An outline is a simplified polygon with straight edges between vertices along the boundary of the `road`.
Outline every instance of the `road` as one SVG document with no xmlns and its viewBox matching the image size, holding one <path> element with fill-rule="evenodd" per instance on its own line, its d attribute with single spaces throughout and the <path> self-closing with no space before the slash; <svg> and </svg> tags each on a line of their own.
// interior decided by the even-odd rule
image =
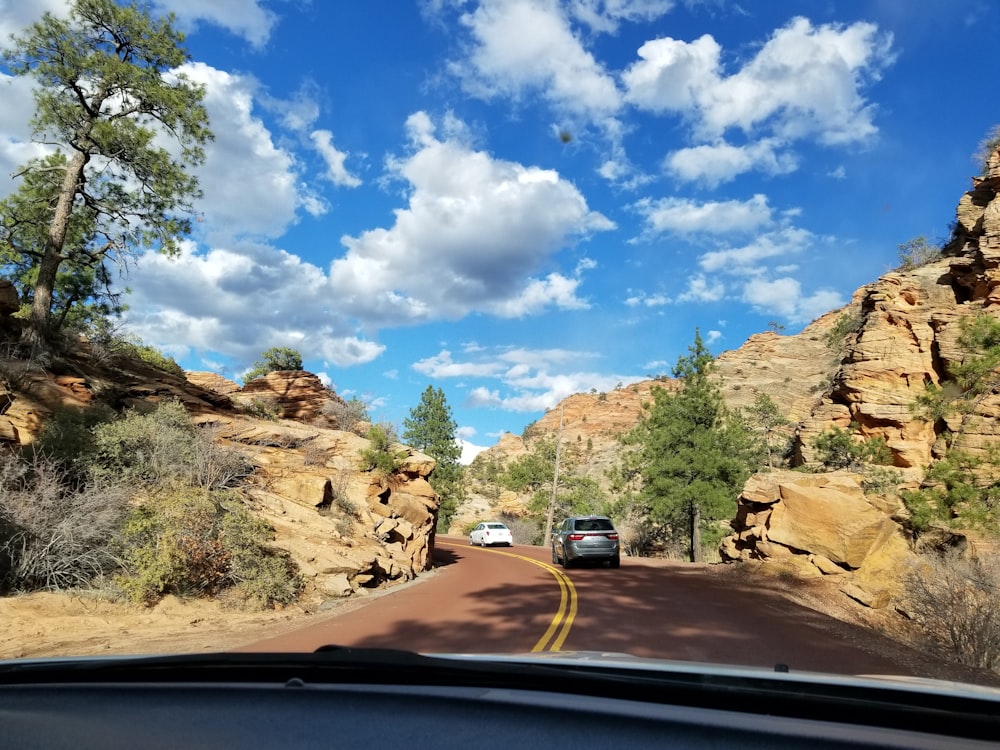
<svg viewBox="0 0 1000 750">
<path fill-rule="evenodd" d="M 466 539 L 439 536 L 435 556 L 438 572 L 427 580 L 377 598 L 363 607 L 281 636 L 258 641 L 240 651 L 309 651 L 325 644 L 397 648 L 430 653 L 522 653 L 544 650 L 626 652 L 637 656 L 745 665 L 772 668 L 780 662 L 793 669 L 846 674 L 897 674 L 944 678 L 957 676 L 953 666 L 938 662 L 863 628 L 845 623 L 790 601 L 783 588 L 796 584 L 778 578 L 738 585 L 730 576 L 714 576 L 695 566 L 624 558 L 620 570 L 597 567 L 562 571 L 543 548 L 522 546 L 485 550 L 469 547 Z"/>
</svg>

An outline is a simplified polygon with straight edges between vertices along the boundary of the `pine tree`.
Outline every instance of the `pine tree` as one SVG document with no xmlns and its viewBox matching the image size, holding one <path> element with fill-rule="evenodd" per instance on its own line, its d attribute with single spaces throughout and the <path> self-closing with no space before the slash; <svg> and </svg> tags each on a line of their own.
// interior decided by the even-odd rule
<svg viewBox="0 0 1000 750">
<path fill-rule="evenodd" d="M 429 385 L 422 395 L 420 403 L 410 411 L 410 416 L 403 421 L 403 442 L 435 459 L 437 464 L 430 478 L 431 485 L 441 498 L 437 524 L 445 531 L 460 502 L 464 497 L 464 479 L 463 468 L 459 462 L 461 455 L 461 447 L 457 440 L 457 424 L 453 418 L 443 390 Z"/>
<path fill-rule="evenodd" d="M 33 291 L 27 337 L 38 345 L 50 330 L 53 303 L 62 268 L 96 268 L 112 258 L 125 268 L 127 259 L 153 247 L 171 256 L 179 252 L 179 240 L 190 232 L 193 203 L 200 195 L 196 178 L 186 171 L 204 161 L 204 144 L 212 138 L 201 88 L 176 70 L 188 60 L 181 33 L 173 29 L 173 16 L 154 21 L 146 8 L 134 3 L 126 6 L 110 0 L 72 0 L 67 19 L 47 13 L 13 40 L 0 59 L 12 74 L 32 77 L 36 83 L 33 125 L 35 141 L 57 147 L 59 164 L 49 159 L 32 160 L 17 173 L 24 179 L 47 171 L 55 188 L 55 200 L 45 205 L 44 242 L 39 255 L 31 260 L 34 266 Z M 10 247 L 30 249 L 35 237 L 17 238 L 16 232 Z M 7 229 L 23 227 L 16 217 L 4 216 Z M 85 235 L 75 234 L 73 226 L 86 228 Z M 34 224 L 26 231 L 37 232 Z"/>
<path fill-rule="evenodd" d="M 672 537 L 686 540 L 692 562 L 702 560 L 702 536 L 707 531 L 716 531 L 717 522 L 735 515 L 737 496 L 759 458 L 759 449 L 746 425 L 726 409 L 718 384 L 711 378 L 714 360 L 697 331 L 689 354 L 678 359 L 672 374 L 683 382 L 676 392 L 653 388 L 653 399 L 639 423 L 625 441 L 633 446 L 626 462 L 635 469 L 640 484 L 635 502 L 648 513 L 649 521 L 661 525 Z"/>
</svg>

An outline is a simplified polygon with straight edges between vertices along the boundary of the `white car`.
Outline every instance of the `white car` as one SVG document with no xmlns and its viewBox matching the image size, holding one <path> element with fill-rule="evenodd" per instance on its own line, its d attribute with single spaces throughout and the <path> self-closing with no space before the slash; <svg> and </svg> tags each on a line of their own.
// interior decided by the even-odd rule
<svg viewBox="0 0 1000 750">
<path fill-rule="evenodd" d="M 479 545 L 484 547 L 492 545 L 501 545 L 512 546 L 512 536 L 511 532 L 504 524 L 497 522 L 484 522 L 479 524 L 471 531 L 469 541 L 470 545 Z"/>
</svg>

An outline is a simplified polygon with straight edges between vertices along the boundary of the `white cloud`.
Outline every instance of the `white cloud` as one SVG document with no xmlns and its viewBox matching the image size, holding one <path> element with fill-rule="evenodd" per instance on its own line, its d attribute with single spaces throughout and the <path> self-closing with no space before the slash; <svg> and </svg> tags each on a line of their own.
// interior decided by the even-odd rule
<svg viewBox="0 0 1000 750">
<path fill-rule="evenodd" d="M 551 0 L 483 0 L 475 10 L 462 16 L 462 22 L 469 30 L 474 41 L 466 59 L 453 65 L 452 71 L 461 77 L 470 91 L 481 96 L 505 95 L 517 98 L 527 91 L 536 91 L 557 108 L 598 121 L 615 113 L 621 106 L 621 95 L 613 78 L 584 46 L 573 30 L 569 20 L 559 5 Z M 577 3 L 576 8 L 582 12 L 590 3 Z M 612 3 L 624 7 L 635 3 Z"/>
<path fill-rule="evenodd" d="M 725 285 L 720 281 L 707 279 L 704 275 L 699 275 L 689 279 L 687 290 L 676 299 L 679 303 L 690 302 L 716 302 L 722 300 L 725 295 Z"/>
<path fill-rule="evenodd" d="M 462 378 L 489 382 L 470 385 L 464 403 L 466 407 L 496 409 L 518 412 L 531 412 L 551 408 L 570 395 L 595 389 L 605 391 L 620 385 L 640 381 L 645 376 L 628 376 L 573 369 L 582 362 L 597 357 L 594 353 L 565 349 L 531 349 L 522 347 L 500 348 L 477 347 L 468 361 L 456 362 L 448 350 L 413 364 L 414 369 L 431 378 Z"/>
<path fill-rule="evenodd" d="M 459 441 L 461 448 L 461 454 L 458 461 L 462 465 L 470 465 L 476 457 L 488 448 L 488 446 L 480 446 L 463 439 Z"/>
<path fill-rule="evenodd" d="M 263 6 L 261 0 L 213 0 L 209 3 L 202 0 L 156 0 L 155 5 L 160 10 L 174 13 L 182 26 L 192 27 L 201 22 L 208 22 L 222 27 L 234 34 L 241 37 L 255 47 L 262 48 L 267 42 L 278 21 L 277 15 Z"/>
<path fill-rule="evenodd" d="M 819 290 L 810 295 L 803 295 L 800 282 L 790 277 L 781 277 L 775 279 L 753 278 L 746 283 L 743 290 L 742 299 L 762 311 L 780 315 L 793 322 L 809 322 L 822 314 L 845 304 L 843 297 L 837 292 L 830 290 Z"/>
<path fill-rule="evenodd" d="M 620 22 L 652 21 L 668 13 L 674 5 L 673 0 L 568 0 L 569 11 L 573 17 L 588 26 L 596 32 L 614 33 L 618 29 Z"/>
<path fill-rule="evenodd" d="M 731 181 L 741 174 L 755 170 L 771 175 L 787 174 L 796 170 L 798 165 L 797 158 L 789 152 L 778 152 L 779 141 L 769 138 L 742 146 L 734 146 L 723 141 L 680 149 L 669 154 L 664 161 L 664 167 L 671 176 L 686 182 L 695 182 L 710 188 Z"/>
<path fill-rule="evenodd" d="M 15 171 L 31 159 L 40 158 L 51 152 L 52 148 L 31 142 L 30 113 L 34 112 L 33 88 L 31 79 L 24 77 L 13 77 L 0 73 L 0 97 L 4 103 L 0 110 L 0 197 L 9 194 L 17 185 L 12 176 Z"/>
<path fill-rule="evenodd" d="M 309 356 L 340 366 L 369 362 L 381 354 L 385 346 L 358 336 L 350 322 L 330 310 L 328 280 L 320 269 L 287 252 L 261 245 L 246 244 L 199 253 L 192 242 L 183 242 L 181 255 L 173 260 L 149 251 L 138 260 L 139 271 L 131 275 L 129 285 L 133 289 L 126 318 L 129 327 L 151 344 L 170 350 L 172 342 L 185 342 L 185 353 L 215 351 L 249 363 L 270 346 L 308 347 Z"/>
<path fill-rule="evenodd" d="M 717 330 L 709 330 L 705 337 L 705 344 L 710 345 L 718 340 L 722 337 L 722 333 Z"/>
<path fill-rule="evenodd" d="M 47 12 L 57 17 L 64 18 L 69 14 L 69 4 L 64 0 L 33 0 L 29 3 L 22 0 L 0 0 L 0 45 L 6 46 L 11 34 L 19 34 L 29 25 L 41 19 L 42 15 Z"/>
<path fill-rule="evenodd" d="M 641 291 L 633 293 L 624 300 L 627 307 L 637 307 L 641 306 L 648 307 L 660 307 L 671 303 L 670 297 L 664 294 L 647 294 Z"/>
<path fill-rule="evenodd" d="M 503 364 L 496 362 L 470 362 L 458 363 L 454 362 L 450 351 L 443 350 L 436 355 L 417 361 L 412 365 L 413 369 L 431 378 L 462 377 L 490 377 L 496 375 L 504 369 Z"/>
<path fill-rule="evenodd" d="M 333 134 L 328 130 L 315 130 L 310 135 L 313 144 L 326 163 L 327 167 L 327 172 L 326 176 L 334 185 L 350 187 L 356 187 L 361 184 L 361 180 L 347 170 L 345 164 L 348 154 L 335 148 L 333 144 Z"/>
<path fill-rule="evenodd" d="M 870 23 L 812 25 L 808 19 L 797 17 L 775 32 L 752 58 L 730 76 L 723 69 L 721 46 L 708 34 L 690 43 L 668 37 L 649 41 L 638 50 L 639 60 L 622 74 L 626 100 L 641 109 L 659 113 L 677 113 L 692 122 L 697 139 L 713 143 L 733 127 L 753 136 L 764 130 L 785 142 L 812 136 L 830 145 L 865 140 L 874 134 L 873 108 L 860 93 L 864 86 L 879 77 L 883 69 L 892 63 L 892 37 Z"/>
<path fill-rule="evenodd" d="M 555 172 L 495 159 L 456 140 L 438 140 L 432 120 L 424 113 L 416 113 L 407 121 L 415 153 L 389 164 L 411 186 L 408 206 L 397 210 L 394 227 L 371 230 L 359 236 L 342 238 L 348 253 L 330 266 L 333 292 L 351 314 L 373 324 L 396 324 L 440 318 L 459 318 L 475 310 L 510 317 L 534 313 L 548 307 L 581 308 L 587 303 L 576 297 L 580 268 L 572 279 L 554 271 L 541 280 L 530 276 L 555 252 L 576 237 L 615 226 L 602 215 L 591 211 L 579 191 Z"/>
<path fill-rule="evenodd" d="M 229 244 L 234 237 L 278 237 L 295 221 L 297 208 L 302 204 L 304 196 L 299 193 L 296 160 L 290 152 L 275 145 L 270 132 L 259 117 L 254 116 L 254 99 L 258 86 L 254 79 L 221 71 L 201 63 L 190 63 L 179 69 L 192 80 L 205 86 L 206 92 L 204 101 L 216 139 L 206 146 L 206 162 L 197 172 L 204 195 L 198 206 L 212 232 L 209 241 L 216 244 Z"/>
<path fill-rule="evenodd" d="M 734 200 L 698 202 L 690 199 L 668 198 L 658 200 L 644 199 L 634 204 L 633 208 L 645 217 L 647 230 L 655 233 L 670 232 L 685 234 L 723 234 L 752 232 L 772 222 L 772 210 L 765 195 L 758 194 L 745 201 Z"/>
<path fill-rule="evenodd" d="M 758 271 L 760 261 L 773 257 L 784 258 L 799 253 L 811 246 L 814 240 L 814 235 L 806 230 L 794 227 L 786 227 L 779 230 L 760 235 L 748 244 L 740 247 L 707 252 L 700 257 L 699 264 L 705 272 L 723 272 L 731 274 L 746 274 Z"/>
</svg>

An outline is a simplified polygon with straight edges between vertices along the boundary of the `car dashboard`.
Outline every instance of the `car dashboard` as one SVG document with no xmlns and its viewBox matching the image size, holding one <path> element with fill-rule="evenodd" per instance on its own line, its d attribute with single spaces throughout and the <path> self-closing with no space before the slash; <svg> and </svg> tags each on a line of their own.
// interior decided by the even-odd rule
<svg viewBox="0 0 1000 750">
<path fill-rule="evenodd" d="M 0 746 L 84 750 L 109 747 L 372 748 L 410 746 L 444 748 L 502 748 L 568 746 L 576 748 L 848 748 L 936 748 L 991 747 L 1000 736 L 1000 697 L 991 689 L 959 691 L 845 678 L 826 681 L 813 676 L 685 665 L 665 671 L 619 659 L 610 665 L 566 657 L 533 660 L 528 658 L 436 657 L 382 650 L 336 649 L 313 655 L 236 654 L 3 663 L 0 667 Z"/>
</svg>

